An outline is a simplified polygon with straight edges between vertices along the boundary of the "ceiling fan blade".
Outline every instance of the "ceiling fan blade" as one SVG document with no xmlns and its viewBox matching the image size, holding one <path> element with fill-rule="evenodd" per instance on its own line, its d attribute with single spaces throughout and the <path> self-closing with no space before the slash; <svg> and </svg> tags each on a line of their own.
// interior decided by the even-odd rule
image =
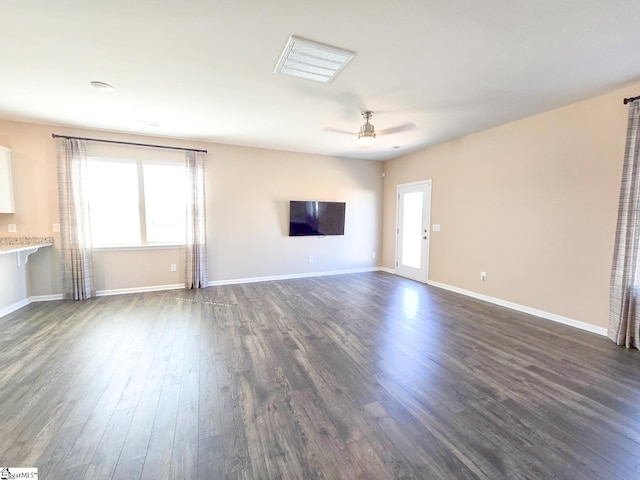
<svg viewBox="0 0 640 480">
<path fill-rule="evenodd" d="M 417 129 L 417 127 L 414 123 L 411 122 L 404 124 L 398 126 L 383 130 L 378 131 L 378 135 L 387 135 L 405 132 L 411 131 Z"/>
<path fill-rule="evenodd" d="M 350 135 L 356 135 L 358 134 L 353 132 L 327 127 L 323 129 L 323 131 L 331 133 L 345 134 Z"/>
</svg>

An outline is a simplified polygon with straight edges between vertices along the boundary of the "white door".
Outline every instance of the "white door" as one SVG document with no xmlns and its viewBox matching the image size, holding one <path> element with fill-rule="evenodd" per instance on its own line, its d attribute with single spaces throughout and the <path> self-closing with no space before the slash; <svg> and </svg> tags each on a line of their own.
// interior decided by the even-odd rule
<svg viewBox="0 0 640 480">
<path fill-rule="evenodd" d="M 396 274 L 423 282 L 428 281 L 428 267 L 430 234 L 431 180 L 427 181 L 398 185 L 396 258 Z"/>
</svg>

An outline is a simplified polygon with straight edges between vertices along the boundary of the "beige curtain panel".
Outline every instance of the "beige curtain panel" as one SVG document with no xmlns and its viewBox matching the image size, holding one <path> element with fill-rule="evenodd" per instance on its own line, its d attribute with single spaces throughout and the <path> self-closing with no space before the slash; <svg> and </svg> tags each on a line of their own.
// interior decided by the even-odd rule
<svg viewBox="0 0 640 480">
<path fill-rule="evenodd" d="M 638 260 L 640 235 L 640 102 L 636 101 L 630 104 L 628 119 L 627 135 L 618 216 L 610 290 L 610 313 L 608 335 L 617 345 L 640 348 L 640 329 L 638 292 L 639 286 L 639 264 Z"/>
<path fill-rule="evenodd" d="M 185 287 L 189 289 L 196 288 L 206 288 L 208 284 L 206 217 L 205 184 L 204 172 L 205 154 L 201 152 L 186 151 L 187 187 L 188 196 L 187 200 L 186 231 Z"/>
<path fill-rule="evenodd" d="M 63 295 L 64 299 L 83 300 L 96 296 L 95 276 L 89 216 L 89 204 L 86 147 L 86 141 L 74 139 L 56 138 L 56 149 L 60 219 Z"/>
</svg>

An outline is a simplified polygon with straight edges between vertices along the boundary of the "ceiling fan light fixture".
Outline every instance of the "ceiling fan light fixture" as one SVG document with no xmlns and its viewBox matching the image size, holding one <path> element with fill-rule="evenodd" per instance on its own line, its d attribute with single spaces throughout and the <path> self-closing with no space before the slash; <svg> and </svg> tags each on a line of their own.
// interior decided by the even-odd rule
<svg viewBox="0 0 640 480">
<path fill-rule="evenodd" d="M 358 134 L 358 144 L 362 146 L 370 146 L 376 144 L 376 136 L 374 126 L 369 121 L 373 114 L 374 113 L 370 111 L 366 111 L 361 113 L 366 122 L 362 125 Z"/>
<path fill-rule="evenodd" d="M 376 142 L 376 137 L 375 132 L 363 132 L 361 131 L 358 135 L 358 144 L 362 146 L 371 146 L 375 144 Z"/>
</svg>

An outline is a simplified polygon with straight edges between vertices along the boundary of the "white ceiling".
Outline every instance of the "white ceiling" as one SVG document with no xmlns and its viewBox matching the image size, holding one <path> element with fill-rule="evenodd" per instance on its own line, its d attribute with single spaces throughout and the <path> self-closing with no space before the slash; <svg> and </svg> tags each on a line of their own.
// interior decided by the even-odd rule
<svg viewBox="0 0 640 480">
<path fill-rule="evenodd" d="M 1 3 L 0 11 L 0 119 L 49 123 L 367 159 L 383 160 L 453 138 L 542 112 L 640 80 L 640 2 L 636 0 L 482 0 L 315 0 L 107 0 L 21 0 Z M 357 52 L 355 59 L 328 85 L 272 73 L 290 34 Z M 409 132 L 379 137 L 375 147 L 357 147 L 355 136 L 326 131 L 332 129 L 357 132 L 362 122 L 361 109 L 376 111 L 372 122 L 379 131 L 412 121 L 418 128 Z M 93 79 L 113 84 L 113 92 L 102 92 L 88 86 Z M 159 123 L 157 128 L 142 122 Z"/>
</svg>

